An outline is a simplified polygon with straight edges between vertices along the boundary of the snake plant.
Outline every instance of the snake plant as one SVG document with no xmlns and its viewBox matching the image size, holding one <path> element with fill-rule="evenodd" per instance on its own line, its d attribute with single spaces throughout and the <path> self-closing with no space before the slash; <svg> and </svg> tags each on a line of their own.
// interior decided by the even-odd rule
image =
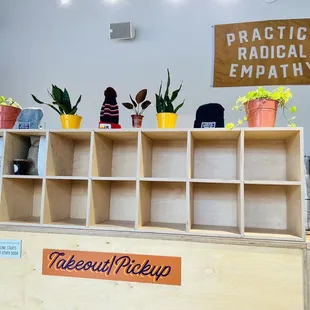
<svg viewBox="0 0 310 310">
<path fill-rule="evenodd" d="M 52 99 L 52 104 L 46 103 L 38 99 L 36 96 L 32 95 L 32 99 L 39 104 L 43 104 L 49 106 L 59 114 L 62 115 L 64 114 L 75 115 L 78 109 L 78 106 L 82 98 L 81 94 L 75 105 L 71 105 L 71 100 L 68 92 L 66 88 L 65 87 L 63 91 L 55 85 L 52 85 L 52 92 L 48 91 L 48 93 Z"/>
<path fill-rule="evenodd" d="M 176 114 L 179 109 L 184 105 L 185 100 L 180 104 L 178 106 L 174 107 L 173 103 L 178 96 L 180 91 L 181 91 L 183 85 L 182 82 L 180 86 L 177 90 L 173 91 L 171 95 L 170 96 L 169 91 L 171 80 L 170 73 L 169 69 L 167 69 L 168 75 L 168 77 L 166 89 L 164 93 L 162 93 L 162 81 L 160 87 L 159 92 L 156 96 L 156 107 L 157 113 L 174 113 Z"/>
</svg>

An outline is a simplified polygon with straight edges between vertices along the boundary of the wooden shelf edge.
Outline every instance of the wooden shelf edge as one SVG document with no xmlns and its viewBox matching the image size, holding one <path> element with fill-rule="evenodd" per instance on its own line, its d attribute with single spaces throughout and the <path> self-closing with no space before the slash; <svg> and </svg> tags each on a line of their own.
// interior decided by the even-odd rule
<svg viewBox="0 0 310 310">
<path fill-rule="evenodd" d="M 182 131 L 205 132 L 217 131 L 220 132 L 231 132 L 236 131 L 234 132 L 247 131 L 271 131 L 275 132 L 280 131 L 299 131 L 303 130 L 303 127 L 253 127 L 235 128 L 231 130 L 224 128 L 206 128 L 208 129 L 200 128 L 185 127 L 183 128 L 168 128 L 166 129 L 150 127 L 140 128 L 124 127 L 120 129 L 111 129 L 111 130 L 96 128 L 67 129 L 0 129 L 0 134 L 1 132 L 18 133 L 35 133 L 35 132 L 39 133 L 43 132 L 45 133 L 49 132 L 56 133 L 60 132 L 65 133 L 78 132 L 76 133 L 85 132 L 92 132 L 90 131 L 99 132 L 175 132 Z"/>
<path fill-rule="evenodd" d="M 204 183 L 221 184 L 241 184 L 241 181 L 239 180 L 231 180 L 215 179 L 201 179 L 193 178 L 189 180 L 191 181 L 189 182 L 194 183 Z"/>
<path fill-rule="evenodd" d="M 238 238 L 242 238 L 242 235 L 238 227 L 226 227 L 220 226 L 200 225 L 192 225 L 192 226 L 189 232 L 190 234 L 203 235 L 211 236 L 216 237 L 226 237 L 230 238 L 233 237 Z"/>
<path fill-rule="evenodd" d="M 90 176 L 91 180 L 96 181 L 128 181 L 133 182 L 137 181 L 137 178 L 135 177 L 91 177 Z"/>
<path fill-rule="evenodd" d="M 179 233 L 175 234 L 164 232 L 159 233 L 139 231 L 138 230 L 128 231 L 120 231 L 96 229 L 94 228 L 90 229 L 86 227 L 70 227 L 66 228 L 62 226 L 56 227 L 57 226 L 39 225 L 26 226 L 22 225 L 7 225 L 3 223 L 0 223 L 0 231 L 6 231 L 28 233 L 45 233 L 74 235 L 97 236 L 124 238 L 130 238 L 156 240 L 165 240 L 185 242 L 210 243 L 215 244 L 235 245 L 246 246 L 276 247 L 277 248 L 306 249 L 306 242 L 299 242 L 292 240 L 291 241 L 275 240 L 249 239 L 243 238 L 211 237 L 207 236 L 193 235 L 186 233 Z"/>
<path fill-rule="evenodd" d="M 41 180 L 45 177 L 37 175 L 3 175 L 2 178 L 7 179 L 27 179 L 31 180 L 32 179 Z"/>
<path fill-rule="evenodd" d="M 151 178 L 145 177 L 147 178 L 138 178 L 139 181 L 146 182 L 182 182 L 180 183 L 184 182 L 185 183 L 187 181 L 186 178 L 157 178 L 149 177 Z"/>
<path fill-rule="evenodd" d="M 82 181 L 87 181 L 89 178 L 86 176 L 46 176 L 46 179 L 49 180 L 71 180 L 75 181 L 73 180 Z"/>
<path fill-rule="evenodd" d="M 280 232 L 279 233 L 273 232 L 272 233 L 267 231 L 267 229 L 265 233 L 264 231 L 260 232 L 250 232 L 245 230 L 245 238 L 247 239 L 251 239 L 270 240 L 276 240 L 291 241 L 295 241 L 304 242 L 305 240 L 304 241 L 302 237 L 295 236 L 288 233 Z"/>
<path fill-rule="evenodd" d="M 133 231 L 135 228 L 135 223 L 131 221 L 116 221 L 110 220 L 102 223 L 95 224 L 88 227 L 90 229 L 106 230 L 121 231 Z"/>
<path fill-rule="evenodd" d="M 267 181 L 253 180 L 249 181 L 245 180 L 244 183 L 246 185 L 264 185 L 287 186 L 301 186 L 302 184 L 302 182 L 298 181 Z"/>
<path fill-rule="evenodd" d="M 5 130 L 1 130 L 2 133 L 6 132 L 9 133 L 15 134 L 23 136 L 45 136 L 48 132 L 48 130 L 34 129 L 7 129 Z"/>
</svg>

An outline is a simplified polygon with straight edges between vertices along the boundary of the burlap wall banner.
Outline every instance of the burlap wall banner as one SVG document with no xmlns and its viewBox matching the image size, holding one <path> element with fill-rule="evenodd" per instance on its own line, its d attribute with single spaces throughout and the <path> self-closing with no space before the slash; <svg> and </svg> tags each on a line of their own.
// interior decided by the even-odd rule
<svg viewBox="0 0 310 310">
<path fill-rule="evenodd" d="M 303 85 L 310 84 L 310 19 L 296 19 L 294 20 L 279 20 L 221 25 L 216 25 L 214 31 L 215 46 L 214 55 L 214 87 L 258 86 L 259 85 Z"/>
</svg>

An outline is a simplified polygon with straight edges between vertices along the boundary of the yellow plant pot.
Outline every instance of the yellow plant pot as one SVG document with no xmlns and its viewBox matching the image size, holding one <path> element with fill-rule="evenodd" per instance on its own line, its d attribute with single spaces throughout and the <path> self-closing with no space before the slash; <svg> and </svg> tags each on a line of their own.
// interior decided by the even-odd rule
<svg viewBox="0 0 310 310">
<path fill-rule="evenodd" d="M 177 121 L 178 115 L 174 113 L 158 113 L 157 116 L 157 122 L 158 128 L 174 128 L 176 127 L 176 123 Z"/>
<path fill-rule="evenodd" d="M 64 129 L 79 129 L 81 125 L 82 117 L 77 115 L 70 115 L 66 114 L 60 116 L 62 127 Z"/>
</svg>

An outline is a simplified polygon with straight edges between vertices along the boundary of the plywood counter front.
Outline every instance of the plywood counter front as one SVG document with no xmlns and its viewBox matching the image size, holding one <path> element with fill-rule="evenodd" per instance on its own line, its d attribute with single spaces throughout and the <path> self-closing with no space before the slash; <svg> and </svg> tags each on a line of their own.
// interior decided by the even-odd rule
<svg viewBox="0 0 310 310">
<path fill-rule="evenodd" d="M 186 310 L 190 309 L 201 310 L 209 309 L 216 310 L 259 310 L 263 309 L 284 310 L 304 310 L 304 281 L 303 277 L 304 259 L 303 249 L 202 243 L 179 241 L 157 240 L 95 236 L 68 235 L 10 232 L 1 232 L 1 236 L 6 239 L 23 239 L 23 254 L 21 260 L 2 259 L 0 266 L 1 279 L 0 283 L 1 301 L 1 309 L 9 310 L 14 309 L 33 310 L 66 309 L 95 310 L 100 309 L 156 310 L 160 309 L 171 310 Z M 44 248 L 102 252 L 131 253 L 149 255 L 178 256 L 182 258 L 182 279 L 181 286 L 170 286 L 162 285 L 60 277 L 42 276 L 42 252 Z"/>
<path fill-rule="evenodd" d="M 1 258 L 0 263 L 1 280 L 0 284 L 1 310 L 18 309 L 75 309 L 84 310 L 103 309 L 180 310 L 185 309 L 240 310 L 303 310 L 307 301 L 306 247 L 303 194 L 303 140 L 302 129 L 275 129 L 201 130 L 132 130 L 38 131 L 34 132 L 9 130 L 1 133 L 4 142 L 1 171 L 0 232 L 1 239 L 22 240 L 22 257 L 18 259 Z M 52 249 L 110 253 L 122 253 L 181 258 L 181 285 L 168 285 L 109 280 L 42 275 L 42 258 L 44 249 Z M 13 174 L 12 159 L 25 156 L 32 135 L 45 136 L 46 142 L 45 170 L 41 176 L 17 176 Z"/>
</svg>

